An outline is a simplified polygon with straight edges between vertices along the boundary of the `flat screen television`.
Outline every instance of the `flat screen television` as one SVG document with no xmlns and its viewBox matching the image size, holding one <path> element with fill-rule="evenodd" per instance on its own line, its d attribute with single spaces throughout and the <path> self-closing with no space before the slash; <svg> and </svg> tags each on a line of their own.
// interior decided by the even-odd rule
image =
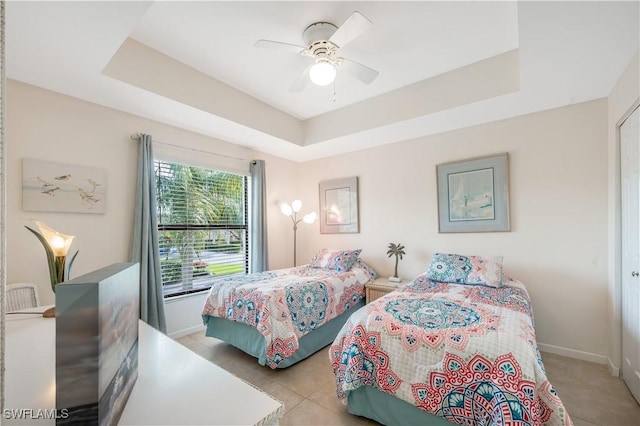
<svg viewBox="0 0 640 426">
<path fill-rule="evenodd" d="M 56 409 L 67 414 L 56 419 L 56 425 L 82 424 L 107 425 L 117 424 L 138 376 L 139 267 L 138 263 L 118 263 L 100 269 L 57 285 L 55 294 L 56 312 Z"/>
</svg>

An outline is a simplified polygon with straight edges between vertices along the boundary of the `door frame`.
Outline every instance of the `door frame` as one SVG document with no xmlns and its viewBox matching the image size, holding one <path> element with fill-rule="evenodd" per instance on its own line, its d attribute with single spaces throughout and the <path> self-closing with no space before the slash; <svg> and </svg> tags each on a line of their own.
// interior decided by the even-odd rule
<svg viewBox="0 0 640 426">
<path fill-rule="evenodd" d="M 621 203 L 622 199 L 621 194 L 622 189 L 621 180 L 621 135 L 620 128 L 636 109 L 640 108 L 640 98 L 637 98 L 616 123 L 615 128 L 616 147 L 615 160 L 615 216 L 614 237 L 615 241 L 614 246 L 614 283 L 612 295 L 614 299 L 609 302 L 612 307 L 612 314 L 610 318 L 614 323 L 612 329 L 614 332 L 611 337 L 610 342 L 611 346 L 608 367 L 609 373 L 613 376 L 620 377 L 622 362 L 622 208 Z"/>
</svg>

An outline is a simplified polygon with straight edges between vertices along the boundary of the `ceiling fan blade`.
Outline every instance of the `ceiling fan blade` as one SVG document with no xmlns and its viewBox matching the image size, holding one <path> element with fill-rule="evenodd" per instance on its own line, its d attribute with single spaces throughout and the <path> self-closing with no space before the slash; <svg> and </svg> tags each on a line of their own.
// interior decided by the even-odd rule
<svg viewBox="0 0 640 426">
<path fill-rule="evenodd" d="M 355 11 L 335 32 L 328 41 L 334 44 L 339 48 L 341 48 L 365 32 L 374 25 L 372 22 L 357 11 Z"/>
<path fill-rule="evenodd" d="M 347 72 L 363 82 L 369 85 L 379 75 L 378 71 L 356 62 L 345 58 L 341 64 L 339 68 Z"/>
<path fill-rule="evenodd" d="M 313 64 L 311 64 L 302 71 L 298 76 L 289 90 L 289 92 L 299 92 L 303 90 L 306 86 L 308 81 L 309 81 L 309 71 Z"/>
<path fill-rule="evenodd" d="M 255 42 L 254 47 L 271 49 L 287 51 L 299 54 L 306 49 L 305 47 L 288 43 L 281 42 L 261 39 Z"/>
</svg>

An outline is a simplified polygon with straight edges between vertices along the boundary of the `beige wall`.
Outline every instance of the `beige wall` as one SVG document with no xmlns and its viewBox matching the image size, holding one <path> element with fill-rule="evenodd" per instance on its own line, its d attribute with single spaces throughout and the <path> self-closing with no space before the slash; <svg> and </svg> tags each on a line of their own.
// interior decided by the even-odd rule
<svg viewBox="0 0 640 426">
<path fill-rule="evenodd" d="M 389 242 L 400 242 L 406 245 L 407 256 L 400 263 L 399 274 L 409 279 L 426 270 L 431 254 L 436 251 L 486 255 L 503 255 L 506 272 L 523 281 L 527 286 L 533 300 L 538 337 L 543 349 L 605 363 L 608 352 L 607 323 L 607 101 L 600 100 L 538 113 L 302 164 L 299 191 L 318 208 L 318 182 L 327 179 L 352 176 L 359 176 L 360 234 L 321 235 L 316 223 L 314 233 L 308 233 L 300 239 L 300 259 L 309 259 L 319 247 L 363 248 L 362 256 L 381 274 L 387 276 L 393 273 L 393 261 L 385 256 Z M 440 163 L 482 156 L 508 151 L 510 158 L 510 211 L 512 231 L 504 233 L 438 234 L 436 179 L 435 166 Z"/>
<path fill-rule="evenodd" d="M 617 124 L 636 102 L 640 101 L 640 53 L 637 53 L 616 84 L 608 99 L 608 219 L 608 245 L 609 249 L 608 298 L 608 329 L 610 353 L 609 360 L 609 368 L 612 374 L 617 375 L 621 364 L 621 349 L 622 345 L 621 328 L 621 294 L 620 271 L 620 162 L 620 148 Z"/>
<path fill-rule="evenodd" d="M 308 260 L 319 247 L 363 247 L 362 256 L 384 276 L 392 273 L 393 261 L 385 256 L 388 242 L 403 242 L 407 247 L 407 255 L 400 265 L 400 274 L 408 279 L 424 271 L 433 251 L 504 255 L 506 271 L 525 282 L 533 298 L 539 342 L 544 349 L 604 363 L 608 352 L 607 322 L 607 101 L 601 100 L 530 115 L 301 164 L 255 152 L 158 123 L 9 80 L 7 146 L 8 282 L 31 281 L 39 283 L 44 303 L 52 303 L 43 251 L 36 239 L 23 228 L 35 217 L 62 231 L 77 235 L 72 247 L 81 251 L 74 267 L 75 276 L 114 262 L 126 261 L 130 239 L 136 147 L 129 135 L 139 132 L 151 133 L 156 140 L 243 158 L 263 158 L 267 161 L 270 265 L 274 269 L 292 265 L 292 222 L 279 212 L 278 204 L 298 198 L 303 202 L 302 214 L 318 207 L 318 181 L 358 175 L 360 182 L 360 234 L 321 235 L 318 225 L 301 224 L 298 233 L 298 264 Z M 501 152 L 510 152 L 511 233 L 438 234 L 437 227 L 435 164 Z M 21 159 L 26 157 L 106 168 L 109 187 L 107 214 L 100 215 L 23 212 L 21 208 Z M 200 313 L 186 309 L 197 326 Z M 167 309 L 178 316 L 182 308 L 178 304 Z M 178 333 L 187 326 L 170 329 L 170 333 Z"/>
<path fill-rule="evenodd" d="M 53 303 L 54 297 L 49 284 L 45 253 L 38 240 L 25 229 L 24 225 L 33 226 L 33 219 L 41 220 L 61 232 L 76 235 L 71 250 L 80 250 L 71 272 L 76 276 L 115 262 L 124 262 L 128 260 L 134 200 L 134 191 L 137 162 L 137 144 L 129 137 L 139 132 L 151 134 L 156 141 L 185 146 L 200 151 L 185 151 L 201 162 L 224 161 L 226 157 L 202 154 L 203 150 L 227 156 L 248 159 L 265 159 L 267 167 L 268 222 L 273 224 L 268 233 L 276 236 L 289 231 L 286 222 L 282 223 L 278 200 L 292 197 L 291 183 L 295 181 L 297 163 L 251 151 L 247 149 L 131 115 L 17 82 L 9 79 L 7 99 L 7 282 L 34 282 L 38 284 L 43 304 Z M 108 182 L 107 213 L 102 215 L 60 213 L 26 212 L 21 209 L 22 158 L 32 158 L 106 169 Z M 287 260 L 276 239 L 272 239 L 270 246 L 272 265 L 283 268 Z M 201 323 L 198 312 L 193 316 Z"/>
</svg>

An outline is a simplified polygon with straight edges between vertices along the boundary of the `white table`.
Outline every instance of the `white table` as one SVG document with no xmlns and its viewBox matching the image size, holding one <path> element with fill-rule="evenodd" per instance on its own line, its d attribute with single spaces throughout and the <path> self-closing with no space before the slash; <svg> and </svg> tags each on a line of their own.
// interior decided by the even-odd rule
<svg viewBox="0 0 640 426">
<path fill-rule="evenodd" d="M 139 360 L 138 377 L 119 423 L 125 425 L 251 425 L 276 424 L 284 412 L 283 404 L 260 390 L 194 353 L 141 321 L 139 325 Z M 56 424 L 54 419 L 32 418 L 21 420 L 11 418 L 6 410 L 19 409 L 32 409 L 34 413 L 55 408 L 55 319 L 44 318 L 40 315 L 8 314 L 6 318 L 5 377 L 5 410 L 2 414 L 2 424 L 24 424 L 35 425 Z"/>
</svg>

